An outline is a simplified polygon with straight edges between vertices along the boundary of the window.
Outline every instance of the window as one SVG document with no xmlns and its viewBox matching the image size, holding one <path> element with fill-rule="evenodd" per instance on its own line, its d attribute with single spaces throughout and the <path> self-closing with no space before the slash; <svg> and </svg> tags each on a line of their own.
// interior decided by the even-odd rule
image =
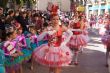
<svg viewBox="0 0 110 73">
<path fill-rule="evenodd" d="M 108 11 L 110 15 L 110 8 Z"/>
<path fill-rule="evenodd" d="M 105 13 L 105 9 L 101 9 L 101 14 L 103 15 Z"/>
</svg>

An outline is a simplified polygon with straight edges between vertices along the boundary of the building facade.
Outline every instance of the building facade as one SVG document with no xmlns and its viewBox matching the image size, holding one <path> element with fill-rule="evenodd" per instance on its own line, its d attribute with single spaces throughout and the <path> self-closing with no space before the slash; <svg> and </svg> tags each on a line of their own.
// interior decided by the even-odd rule
<svg viewBox="0 0 110 73">
<path fill-rule="evenodd" d="M 110 13 L 110 0 L 88 0 L 86 7 L 86 12 L 87 16 L 92 15 L 90 14 L 98 15 L 102 15 L 106 13 Z"/>
<path fill-rule="evenodd" d="M 37 9 L 39 10 L 46 11 L 47 9 L 48 3 L 50 3 L 57 4 L 59 7 L 61 11 L 70 11 L 70 0 L 37 0 Z"/>
</svg>

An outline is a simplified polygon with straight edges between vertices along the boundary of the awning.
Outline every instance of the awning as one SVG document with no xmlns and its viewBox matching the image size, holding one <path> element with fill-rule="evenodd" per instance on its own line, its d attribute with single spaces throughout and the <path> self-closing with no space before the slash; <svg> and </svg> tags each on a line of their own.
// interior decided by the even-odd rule
<svg viewBox="0 0 110 73">
<path fill-rule="evenodd" d="M 108 5 L 102 5 L 101 7 L 97 6 L 95 6 L 89 7 L 89 10 L 98 10 L 99 8 L 102 9 L 106 9 L 107 6 L 109 10 L 110 9 L 110 5 L 106 6 Z"/>
<path fill-rule="evenodd" d="M 98 10 L 99 6 L 91 6 L 93 7 L 89 7 L 89 10 Z"/>
<path fill-rule="evenodd" d="M 106 9 L 107 6 L 105 5 L 103 5 L 99 8 L 102 9 Z"/>
</svg>

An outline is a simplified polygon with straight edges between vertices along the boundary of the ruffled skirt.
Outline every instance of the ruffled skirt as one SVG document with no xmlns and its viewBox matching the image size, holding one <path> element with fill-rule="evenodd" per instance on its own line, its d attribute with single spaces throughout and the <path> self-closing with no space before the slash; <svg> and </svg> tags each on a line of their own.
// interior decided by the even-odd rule
<svg viewBox="0 0 110 73">
<path fill-rule="evenodd" d="M 38 44 L 36 43 L 32 43 L 30 44 L 31 46 L 31 51 L 33 52 L 38 46 Z"/>
<path fill-rule="evenodd" d="M 27 61 L 31 58 L 32 52 L 31 50 L 24 48 L 21 50 L 23 54 L 22 57 L 24 60 L 25 61 Z"/>
<path fill-rule="evenodd" d="M 5 68 L 4 64 L 5 60 L 4 51 L 0 49 L 0 73 L 5 73 Z"/>
<path fill-rule="evenodd" d="M 51 45 L 51 47 L 46 44 L 44 44 L 39 47 L 34 51 L 34 55 L 33 56 L 36 61 L 43 65 L 45 65 L 51 67 L 55 67 L 68 66 L 69 62 L 70 63 L 72 59 L 72 54 L 70 50 L 67 46 L 53 47 Z"/>
<path fill-rule="evenodd" d="M 24 61 L 24 57 L 22 56 L 14 57 L 16 58 L 9 56 L 5 56 L 5 63 L 4 63 L 6 67 L 10 67 L 20 64 Z"/>
<path fill-rule="evenodd" d="M 32 51 L 38 47 L 39 46 L 43 44 L 47 44 L 48 42 L 48 40 L 44 40 L 38 41 L 38 45 L 37 43 L 31 43 L 29 38 L 26 38 L 26 40 L 27 48 L 31 48 L 31 52 Z"/>
<path fill-rule="evenodd" d="M 88 42 L 89 41 L 88 36 L 81 34 L 79 35 L 73 35 L 70 39 L 70 41 L 66 44 L 71 48 L 78 48 L 82 46 L 86 46 Z"/>
<path fill-rule="evenodd" d="M 0 73 L 5 73 L 5 67 L 4 66 L 0 66 Z"/>
</svg>

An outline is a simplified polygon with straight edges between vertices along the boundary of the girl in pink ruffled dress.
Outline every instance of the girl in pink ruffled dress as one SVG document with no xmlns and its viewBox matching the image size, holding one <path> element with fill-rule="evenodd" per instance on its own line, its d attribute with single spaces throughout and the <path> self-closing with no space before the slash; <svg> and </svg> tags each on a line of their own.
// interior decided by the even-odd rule
<svg viewBox="0 0 110 73">
<path fill-rule="evenodd" d="M 7 37 L 6 35 L 7 40 L 5 41 L 3 45 L 3 49 L 5 53 L 5 65 L 7 69 L 7 73 L 16 73 L 17 72 L 22 73 L 21 65 L 20 66 L 20 70 L 15 68 L 17 68 L 17 65 L 21 64 L 23 62 L 23 56 L 22 58 L 23 53 L 19 50 L 18 51 L 17 45 L 15 39 L 17 36 L 15 29 L 11 26 L 9 28 L 9 25 L 6 29 L 6 33 Z"/>
<path fill-rule="evenodd" d="M 45 65 L 49 67 L 49 73 L 61 73 L 61 70 L 62 66 L 68 66 L 69 62 L 70 64 L 72 59 L 72 54 L 70 50 L 66 45 L 62 45 L 62 34 L 64 29 L 66 29 L 63 25 L 59 25 L 59 16 L 55 15 L 52 17 L 52 25 L 53 23 L 52 28 L 50 31 L 48 31 L 49 36 L 49 40 L 48 44 L 44 44 L 39 47 L 36 49 L 35 48 L 34 54 L 33 56 L 36 61 L 43 65 Z"/>
<path fill-rule="evenodd" d="M 16 40 L 18 47 L 18 49 L 22 51 L 24 59 L 24 61 L 28 61 L 30 59 L 32 52 L 31 51 L 27 46 L 26 39 L 24 35 L 23 33 L 22 35 L 22 30 L 23 32 L 22 27 L 19 27 L 17 30 L 17 35 L 18 33 Z"/>
<path fill-rule="evenodd" d="M 73 33 L 72 38 L 71 36 L 70 40 L 67 44 L 74 53 L 74 60 L 73 61 L 75 65 L 78 65 L 78 58 L 79 50 L 83 47 L 87 45 L 88 40 L 86 35 L 87 35 L 86 31 L 84 29 L 84 22 L 82 21 L 82 17 L 80 16 L 74 16 L 76 17 L 72 23 L 70 25 L 71 30 Z"/>
</svg>

